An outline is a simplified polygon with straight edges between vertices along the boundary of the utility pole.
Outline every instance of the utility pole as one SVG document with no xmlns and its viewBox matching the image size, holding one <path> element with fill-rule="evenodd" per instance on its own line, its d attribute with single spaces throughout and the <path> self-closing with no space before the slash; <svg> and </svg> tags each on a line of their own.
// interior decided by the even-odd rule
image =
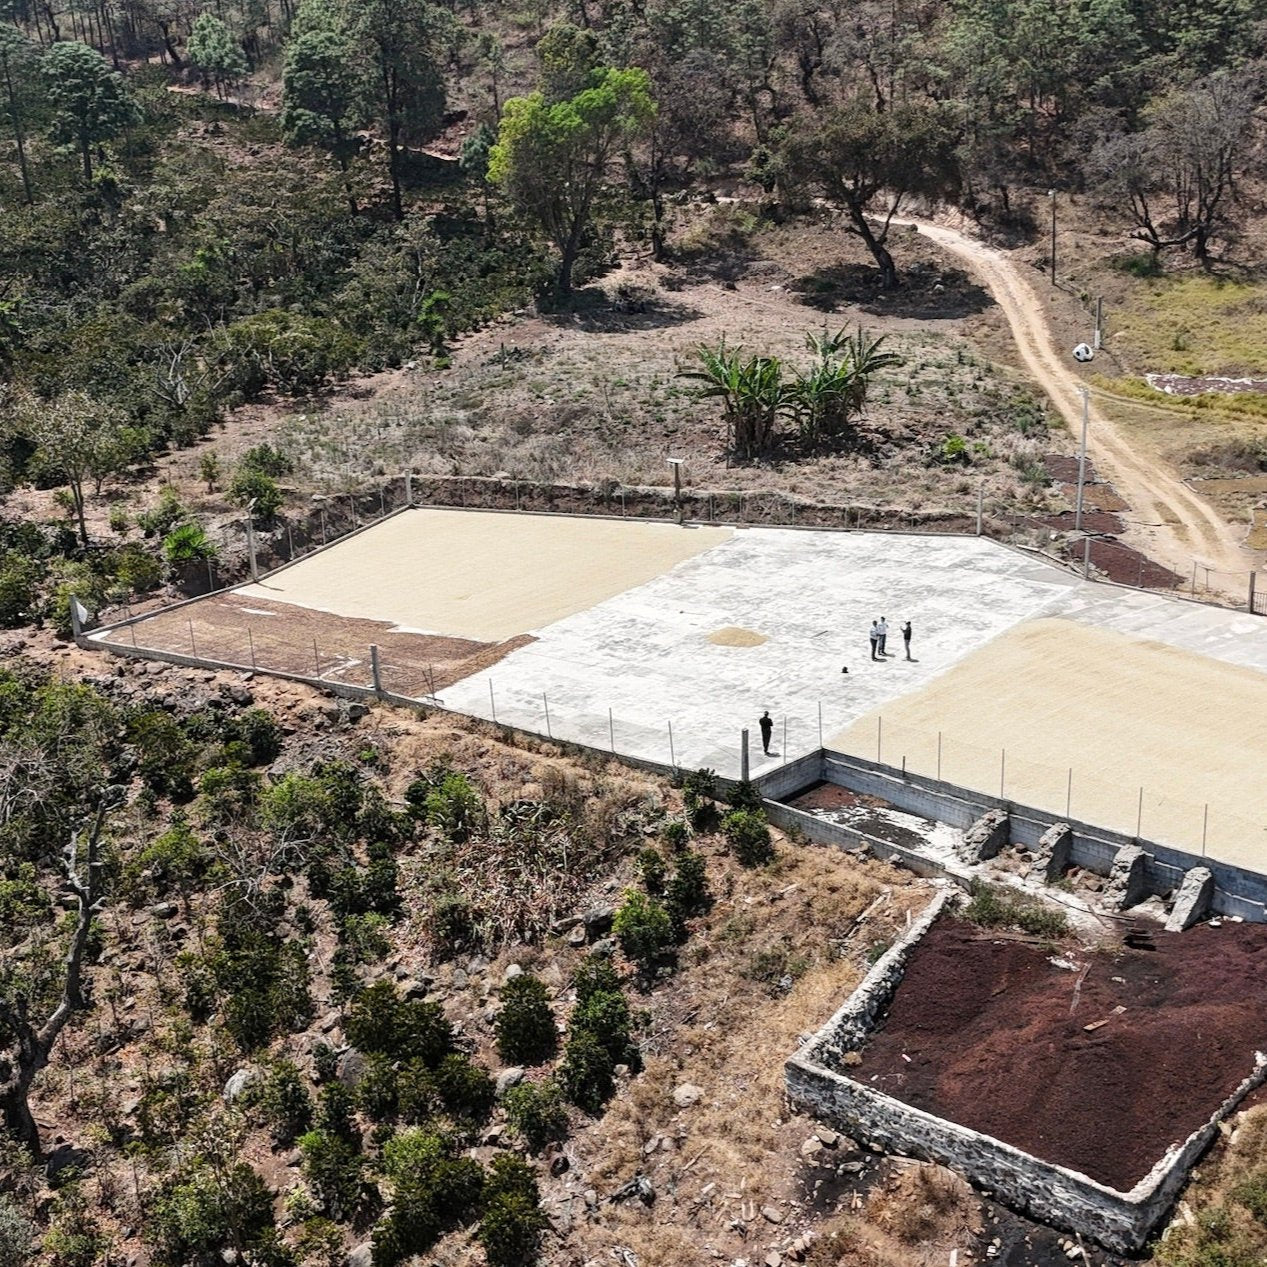
<svg viewBox="0 0 1267 1267">
<path fill-rule="evenodd" d="M 1089 389 L 1083 384 L 1079 388 L 1082 398 L 1083 408 L 1081 438 L 1078 468 L 1078 482 L 1074 531 L 1081 531 L 1083 516 L 1089 413 Z"/>
</svg>

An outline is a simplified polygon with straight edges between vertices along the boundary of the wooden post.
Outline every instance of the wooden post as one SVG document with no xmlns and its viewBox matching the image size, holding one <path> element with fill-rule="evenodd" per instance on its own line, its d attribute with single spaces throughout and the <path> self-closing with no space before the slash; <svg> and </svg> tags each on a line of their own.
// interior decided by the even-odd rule
<svg viewBox="0 0 1267 1267">
<path fill-rule="evenodd" d="M 749 730 L 745 727 L 741 732 L 741 781 L 748 782 L 750 773 L 749 756 Z"/>
<path fill-rule="evenodd" d="M 373 688 L 377 696 L 381 699 L 383 692 L 379 651 L 379 646 L 371 644 L 370 649 L 370 657 Z"/>
</svg>

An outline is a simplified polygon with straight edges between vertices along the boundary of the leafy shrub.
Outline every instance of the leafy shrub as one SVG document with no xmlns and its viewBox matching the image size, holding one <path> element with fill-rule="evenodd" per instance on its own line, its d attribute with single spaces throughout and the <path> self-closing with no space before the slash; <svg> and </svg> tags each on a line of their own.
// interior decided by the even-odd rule
<svg viewBox="0 0 1267 1267">
<path fill-rule="evenodd" d="M 522 1083 L 507 1092 L 503 1101 L 507 1119 L 511 1126 L 523 1139 L 530 1152 L 539 1153 L 548 1143 L 566 1138 L 568 1127 L 567 1115 L 562 1102 L 558 1085 L 554 1080 L 548 1079 L 538 1083 Z"/>
<path fill-rule="evenodd" d="M 498 1051 L 503 1061 L 511 1064 L 536 1065 L 552 1057 L 557 1047 L 557 1030 L 546 987 L 538 977 L 525 973 L 507 982 L 501 990 L 501 1008 L 495 1023 Z"/>
<path fill-rule="evenodd" d="M 154 792 L 182 802 L 192 799 L 194 792 L 192 779 L 197 750 L 187 738 L 178 722 L 166 711 L 153 710 L 134 715 L 127 724 L 127 739 L 135 747 L 138 759 L 138 772 L 145 784 Z"/>
<path fill-rule="evenodd" d="M 489 1267 L 520 1267 L 535 1260 L 542 1232 L 548 1222 L 540 1206 L 539 1190 L 532 1168 L 518 1157 L 504 1153 L 493 1158 L 484 1188 L 484 1210 L 476 1236 L 484 1249 Z"/>
<path fill-rule="evenodd" d="M 756 810 L 735 809 L 725 816 L 722 824 L 728 847 L 741 865 L 751 867 L 766 864 L 775 856 L 772 841 L 764 811 Z"/>
<path fill-rule="evenodd" d="M 495 1085 L 487 1070 L 474 1063 L 463 1053 L 451 1053 L 443 1058 L 432 1075 L 432 1081 L 441 1104 L 462 1135 L 468 1135 L 488 1122 L 495 1099 Z"/>
<path fill-rule="evenodd" d="M 337 1222 L 351 1218 L 363 1204 L 365 1195 L 364 1160 L 356 1143 L 341 1135 L 314 1130 L 306 1133 L 299 1139 L 302 1173 L 322 1211 Z"/>
<path fill-rule="evenodd" d="M 323 1086 L 318 1094 L 315 1118 L 315 1127 L 320 1132 L 355 1142 L 360 1138 L 354 1120 L 355 1103 L 352 1093 L 340 1082 L 336 1080 Z"/>
<path fill-rule="evenodd" d="M 266 442 L 248 449 L 240 458 L 238 465 L 240 470 L 255 470 L 267 476 L 275 478 L 290 474 L 295 470 L 295 464 L 292 458 L 283 451 Z"/>
<path fill-rule="evenodd" d="M 211 559 L 217 555 L 217 549 L 206 533 L 201 524 L 193 521 L 187 521 L 177 525 L 163 539 L 162 545 L 164 556 L 169 564 L 176 565 Z"/>
<path fill-rule="evenodd" d="M 313 1119 L 313 1104 L 298 1068 L 289 1060 L 279 1060 L 270 1069 L 256 1096 L 256 1102 L 264 1115 L 275 1141 L 281 1145 L 288 1145 L 309 1129 Z"/>
<path fill-rule="evenodd" d="M 392 1267 L 403 1258 L 426 1251 L 447 1229 L 468 1223 L 478 1206 L 483 1186 L 483 1170 L 474 1160 L 453 1156 L 448 1142 L 437 1134 L 410 1129 L 387 1141 L 383 1155 L 383 1169 L 393 1186 L 394 1198 L 390 1214 L 373 1229 L 373 1267 Z"/>
<path fill-rule="evenodd" d="M 685 821 L 678 819 L 671 819 L 666 822 L 661 831 L 661 837 L 664 843 L 672 852 L 676 853 L 687 847 L 689 840 L 689 831 Z"/>
<path fill-rule="evenodd" d="M 271 520 L 283 503 L 283 495 L 277 484 L 270 476 L 251 468 L 239 468 L 235 473 L 227 492 L 228 501 L 245 509 L 253 505 L 251 512 L 254 517 L 263 521 Z"/>
<path fill-rule="evenodd" d="M 34 1225 L 17 1210 L 6 1196 L 0 1195 L 0 1267 L 24 1267 L 32 1261 L 32 1242 L 35 1231 Z"/>
<path fill-rule="evenodd" d="M 613 919 L 613 931 L 625 954 L 638 964 L 643 973 L 649 975 L 664 962 L 674 943 L 674 932 L 669 914 L 656 900 L 641 892 L 628 890 Z"/>
<path fill-rule="evenodd" d="M 644 886 L 648 893 L 658 896 L 663 893 L 666 871 L 666 865 L 662 854 L 651 845 L 640 851 L 637 861 L 638 869 Z"/>
<path fill-rule="evenodd" d="M 1234 1200 L 1246 1208 L 1258 1223 L 1267 1226 L 1267 1168 L 1261 1168 L 1252 1172 L 1234 1186 L 1230 1194 Z"/>
<path fill-rule="evenodd" d="M 363 344 L 331 320 L 275 309 L 239 319 L 225 328 L 219 363 L 229 372 L 229 387 L 243 398 L 251 398 L 270 386 L 289 393 L 308 392 L 320 387 L 328 378 L 345 372 L 356 362 Z"/>
<path fill-rule="evenodd" d="M 33 622 L 38 615 L 41 587 L 46 571 L 44 563 L 14 550 L 0 551 L 0 628 L 17 628 Z"/>
<path fill-rule="evenodd" d="M 671 917 L 678 922 L 707 910 L 711 900 L 707 882 L 705 858 L 699 853 L 689 850 L 680 854 L 676 861 L 673 875 L 666 888 L 665 903 Z"/>
<path fill-rule="evenodd" d="M 88 1210 L 87 1202 L 77 1185 L 71 1185 L 53 1203 L 51 1225 L 42 1242 L 47 1262 L 53 1267 L 92 1267 L 104 1247 L 105 1241 L 100 1226 Z"/>
<path fill-rule="evenodd" d="M 245 1162 L 214 1169 L 206 1163 L 197 1163 L 173 1184 L 164 1186 L 152 1212 L 148 1232 L 155 1242 L 157 1260 L 177 1266 L 190 1262 L 212 1262 L 218 1260 L 221 1247 L 232 1242 L 248 1249 L 260 1243 L 273 1227 L 272 1195 L 262 1178 Z"/>
<path fill-rule="evenodd" d="M 476 915 L 468 898 L 462 893 L 452 890 L 439 894 L 431 904 L 429 925 L 433 936 L 442 948 L 451 952 L 477 941 Z"/>
<path fill-rule="evenodd" d="M 397 1059 L 418 1059 L 431 1068 L 438 1066 L 441 1060 L 454 1049 L 452 1029 L 438 1004 L 402 999 L 390 981 L 380 981 L 361 992 L 353 1004 L 344 1026 L 348 1042 L 363 1052 L 379 1052 Z"/>
<path fill-rule="evenodd" d="M 138 855 L 134 868 L 144 877 L 148 888 L 155 893 L 177 892 L 183 895 L 189 895 L 212 868 L 214 860 L 210 851 L 195 834 L 182 814 L 178 812 L 172 816 L 170 826 Z"/>
<path fill-rule="evenodd" d="M 975 880 L 971 888 L 972 899 L 964 909 L 964 918 L 983 927 L 1014 927 L 1038 937 L 1057 938 L 1068 932 L 1067 920 L 1063 912 L 1038 900 L 1018 894 L 1014 895 L 1003 889 Z"/>
<path fill-rule="evenodd" d="M 699 833 L 709 832 L 716 827 L 719 816 L 714 802 L 716 795 L 716 773 L 709 769 L 701 769 L 685 777 L 683 784 L 683 799 L 691 829 Z"/>
<path fill-rule="evenodd" d="M 486 817 L 485 806 L 477 791 L 463 774 L 452 771 L 445 771 L 427 786 L 421 800 L 420 818 L 438 829 L 449 841 L 461 843 L 469 839 Z M 418 806 L 416 782 L 409 791 L 416 791 L 412 800 L 407 790 L 406 796 L 412 805 Z"/>
<path fill-rule="evenodd" d="M 186 519 L 187 513 L 174 488 L 169 485 L 161 488 L 157 504 L 149 510 L 137 515 L 137 525 L 147 538 L 159 537 L 164 538 L 179 524 Z"/>
<path fill-rule="evenodd" d="M 266 710 L 259 708 L 249 708 L 228 722 L 227 730 L 230 736 L 248 747 L 251 765 L 265 765 L 275 760 L 282 750 L 283 736 L 280 728 L 272 716 Z"/>
<path fill-rule="evenodd" d="M 609 1052 L 593 1033 L 582 1028 L 570 1033 L 560 1071 L 560 1081 L 570 1101 L 596 1117 L 614 1092 L 614 1063 Z"/>
<path fill-rule="evenodd" d="M 598 1114 L 614 1090 L 614 1069 L 617 1064 L 638 1064 L 638 1051 L 631 1038 L 632 1021 L 627 1001 L 621 991 L 613 968 L 604 960 L 590 959 L 581 965 L 574 977 L 578 1000 L 572 1014 L 560 1077 L 562 1087 L 571 1101 L 592 1114 Z"/>
<path fill-rule="evenodd" d="M 265 1045 L 275 1034 L 293 1032 L 304 1027 L 312 1016 L 308 965 L 304 946 L 297 942 L 285 942 L 252 926 L 230 906 L 220 915 L 220 944 L 208 957 L 207 964 L 220 994 L 225 1027 L 245 1051 Z"/>
<path fill-rule="evenodd" d="M 763 805 L 761 795 L 753 783 L 741 780 L 736 783 L 729 793 L 727 799 L 731 809 L 763 812 Z"/>
</svg>

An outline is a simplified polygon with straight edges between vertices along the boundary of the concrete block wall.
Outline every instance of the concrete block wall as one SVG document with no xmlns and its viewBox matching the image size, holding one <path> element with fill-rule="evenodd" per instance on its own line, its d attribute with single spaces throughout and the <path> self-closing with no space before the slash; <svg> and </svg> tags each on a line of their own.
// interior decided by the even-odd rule
<svg viewBox="0 0 1267 1267">
<path fill-rule="evenodd" d="M 821 778 L 861 794 L 877 796 L 898 809 L 967 830 L 990 809 L 1004 809 L 1009 815 L 1011 840 L 1036 851 L 1044 834 L 1065 819 L 1059 815 L 1009 802 L 999 798 L 860 758 L 828 751 L 823 754 Z M 1210 909 L 1215 914 L 1240 917 L 1255 922 L 1267 922 L 1267 875 L 1183 851 L 1157 842 L 1139 839 L 1070 818 L 1070 863 L 1107 878 L 1121 849 L 1135 847 L 1144 849 L 1144 892 L 1165 895 L 1178 890 L 1186 873 L 1196 867 L 1209 868 L 1215 883 Z M 901 850 L 875 848 L 877 854 L 903 861 Z M 801 826 L 810 839 L 819 839 L 814 826 Z"/>
<path fill-rule="evenodd" d="M 882 1148 L 947 1165 L 1015 1208 L 1068 1231 L 1091 1238 L 1117 1252 L 1134 1253 L 1142 1247 L 1173 1202 L 1190 1169 L 1215 1136 L 1220 1123 L 1267 1078 L 1267 1058 L 1259 1053 L 1249 1074 L 1196 1132 L 1169 1150 L 1130 1192 L 1119 1192 L 1080 1173 L 1037 1158 L 999 1140 L 925 1112 L 849 1077 L 844 1057 L 862 1048 L 898 986 L 913 948 L 943 910 L 958 899 L 947 889 L 940 892 L 896 944 L 878 961 L 838 1011 L 785 1064 L 786 1092 L 792 1104 L 847 1134 Z"/>
</svg>

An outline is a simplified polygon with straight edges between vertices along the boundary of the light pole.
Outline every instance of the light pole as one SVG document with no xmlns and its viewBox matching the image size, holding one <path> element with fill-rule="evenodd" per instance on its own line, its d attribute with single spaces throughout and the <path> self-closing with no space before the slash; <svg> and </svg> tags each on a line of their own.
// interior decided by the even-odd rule
<svg viewBox="0 0 1267 1267">
<path fill-rule="evenodd" d="M 1082 527 L 1089 414 L 1089 389 L 1084 385 L 1079 385 L 1083 405 L 1081 437 L 1078 468 L 1078 482 L 1074 531 L 1081 531 Z"/>
<path fill-rule="evenodd" d="M 318 494 L 313 494 L 312 497 L 313 502 L 317 503 L 320 511 L 321 521 L 321 529 L 322 545 L 324 546 L 327 542 L 326 503 L 328 499 L 326 495 Z"/>
<path fill-rule="evenodd" d="M 1051 204 L 1051 243 L 1050 274 L 1052 286 L 1056 285 L 1057 252 L 1056 233 L 1057 190 L 1049 189 L 1048 194 Z"/>
<path fill-rule="evenodd" d="M 673 471 L 674 481 L 674 498 L 679 526 L 684 524 L 684 512 L 681 494 L 681 471 L 684 459 L 673 457 L 667 459 Z"/>
</svg>

